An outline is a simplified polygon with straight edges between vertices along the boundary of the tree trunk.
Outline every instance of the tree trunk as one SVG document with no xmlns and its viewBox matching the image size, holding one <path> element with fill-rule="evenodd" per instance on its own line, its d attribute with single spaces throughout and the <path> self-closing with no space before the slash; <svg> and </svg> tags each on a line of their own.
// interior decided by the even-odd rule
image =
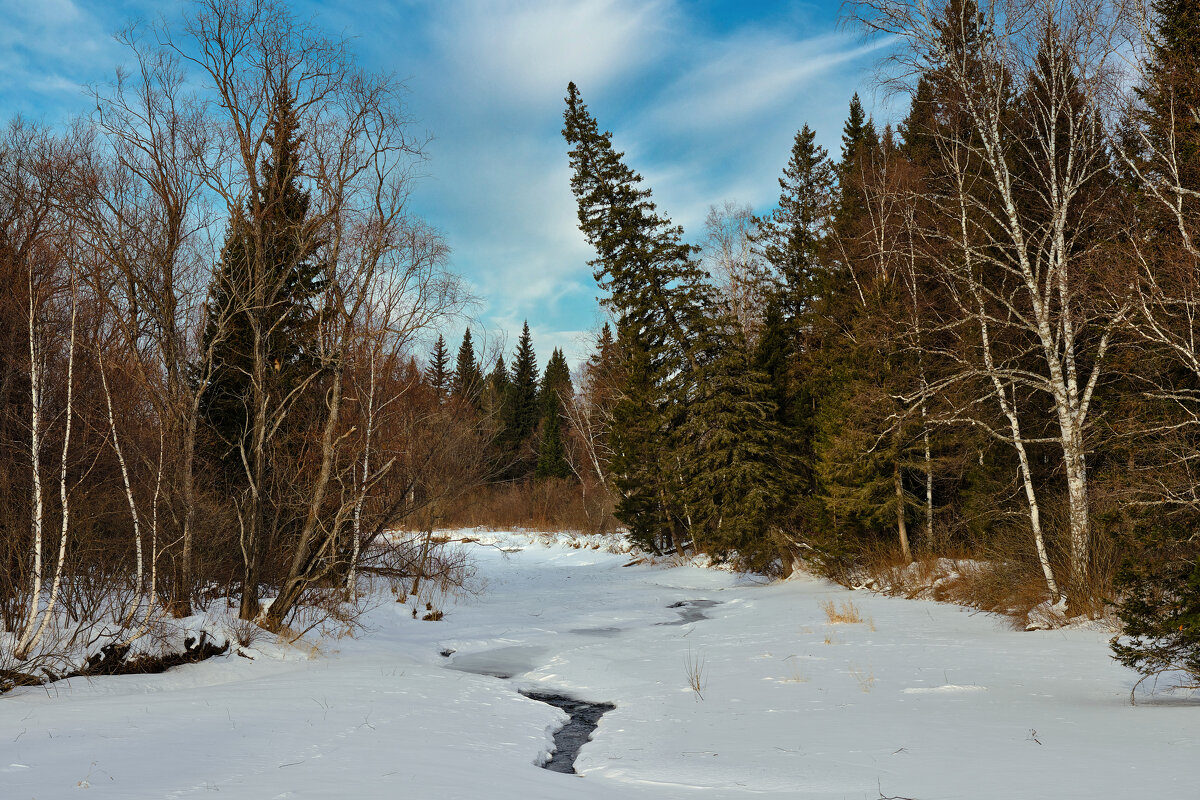
<svg viewBox="0 0 1200 800">
<path fill-rule="evenodd" d="M 896 509 L 898 533 L 902 556 L 906 564 L 913 562 L 905 516 L 905 494 L 903 488 L 901 471 L 898 463 L 894 467 L 894 484 L 897 505 Z"/>
</svg>

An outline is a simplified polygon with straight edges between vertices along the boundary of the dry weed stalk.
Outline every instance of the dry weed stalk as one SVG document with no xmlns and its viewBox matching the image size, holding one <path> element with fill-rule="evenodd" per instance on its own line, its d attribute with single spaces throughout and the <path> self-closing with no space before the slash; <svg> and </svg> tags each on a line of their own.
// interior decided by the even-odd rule
<svg viewBox="0 0 1200 800">
<path fill-rule="evenodd" d="M 699 654 L 695 654 L 689 649 L 685 662 L 685 669 L 688 679 L 689 686 L 699 699 L 703 700 L 703 691 L 707 685 L 707 680 L 705 676 L 705 658 Z"/>
</svg>

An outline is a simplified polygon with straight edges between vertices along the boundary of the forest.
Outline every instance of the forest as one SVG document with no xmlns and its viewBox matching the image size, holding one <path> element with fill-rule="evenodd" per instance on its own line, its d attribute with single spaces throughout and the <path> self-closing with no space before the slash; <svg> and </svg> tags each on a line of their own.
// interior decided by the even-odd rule
<svg viewBox="0 0 1200 800">
<path fill-rule="evenodd" d="M 574 371 L 557 348 L 541 369 L 527 323 L 511 354 L 463 335 L 471 292 L 449 268 L 449 242 L 409 208 L 426 142 L 406 114 L 400 83 L 360 67 L 351 46 L 271 0 L 196 0 L 179 23 L 127 27 L 120 35 L 133 65 L 91 92 L 93 110 L 64 129 L 11 120 L 0 144 L 0 396 L 0 690 L 61 675 L 133 668 L 139 640 L 220 603 L 256 629 L 296 633 L 351 614 L 364 575 L 451 581 L 464 568 L 442 530 L 475 525 L 620 533 L 648 554 L 690 556 L 782 579 L 804 569 L 849 586 L 934 595 L 1043 626 L 1115 614 L 1123 628 L 1112 654 L 1144 675 L 1177 670 L 1200 680 L 1200 477 L 1196 476 L 1200 405 L 1200 2 L 1105 0 L 857 0 L 847 20 L 866 37 L 887 40 L 878 78 L 904 116 L 876 122 L 852 96 L 837 153 L 827 153 L 807 124 L 796 132 L 771 210 L 715 198 L 704 231 L 686 232 L 654 204 L 650 188 L 570 83 L 562 131 L 580 225 L 608 321 Z"/>
</svg>

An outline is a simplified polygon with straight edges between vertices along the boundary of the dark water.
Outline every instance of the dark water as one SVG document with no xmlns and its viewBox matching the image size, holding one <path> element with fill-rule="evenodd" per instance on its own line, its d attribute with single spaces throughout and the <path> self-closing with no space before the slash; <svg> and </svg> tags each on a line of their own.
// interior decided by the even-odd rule
<svg viewBox="0 0 1200 800">
<path fill-rule="evenodd" d="M 600 719 L 607 712 L 613 710 L 615 706 L 609 703 L 593 703 L 562 695 L 527 691 L 520 693 L 531 699 L 546 703 L 562 709 L 570 715 L 570 719 L 554 736 L 556 749 L 549 761 L 542 765 L 545 769 L 567 774 L 576 774 L 573 765 L 581 747 L 588 742 Z"/>
<path fill-rule="evenodd" d="M 571 629 L 569 632 L 573 634 L 609 638 L 617 637 L 622 631 L 619 627 L 596 627 L 594 628 L 585 628 Z"/>
<path fill-rule="evenodd" d="M 681 618 L 676 621 L 657 623 L 659 625 L 682 625 L 710 618 L 704 612 L 704 610 L 719 605 L 719 602 L 705 599 L 691 600 L 679 601 L 668 606 L 668 608 L 677 610 Z"/>
</svg>

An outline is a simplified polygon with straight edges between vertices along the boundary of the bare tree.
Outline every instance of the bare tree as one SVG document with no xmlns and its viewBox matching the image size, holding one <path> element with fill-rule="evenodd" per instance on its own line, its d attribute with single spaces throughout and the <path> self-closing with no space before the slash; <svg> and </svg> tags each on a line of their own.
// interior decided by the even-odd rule
<svg viewBox="0 0 1200 800">
<path fill-rule="evenodd" d="M 180 545 L 170 595 L 176 613 L 190 614 L 193 587 L 197 497 L 195 470 L 199 400 L 211 375 L 211 353 L 201 352 L 200 335 L 206 321 L 202 302 L 212 259 L 207 232 L 213 218 L 202 193 L 199 158 L 208 146 L 208 129 L 179 57 L 147 41 L 146 32 L 134 25 L 117 34 L 134 58 L 133 71 L 119 70 L 113 83 L 93 90 L 96 108 L 92 121 L 103 145 L 89 174 L 80 181 L 91 189 L 74 210 L 87 227 L 106 269 L 98 275 L 97 295 L 109 303 L 112 323 L 124 348 L 135 355 L 141 383 L 163 430 L 163 442 L 173 453 L 171 473 L 165 484 L 166 502 L 174 517 Z"/>
<path fill-rule="evenodd" d="M 727 200 L 720 206 L 710 206 L 705 222 L 705 235 L 701 252 L 704 265 L 714 280 L 723 308 L 736 322 L 744 340 L 753 344 L 761 323 L 762 316 L 773 282 L 769 274 L 769 267 L 754 245 L 755 218 L 751 206 Z"/>
</svg>

